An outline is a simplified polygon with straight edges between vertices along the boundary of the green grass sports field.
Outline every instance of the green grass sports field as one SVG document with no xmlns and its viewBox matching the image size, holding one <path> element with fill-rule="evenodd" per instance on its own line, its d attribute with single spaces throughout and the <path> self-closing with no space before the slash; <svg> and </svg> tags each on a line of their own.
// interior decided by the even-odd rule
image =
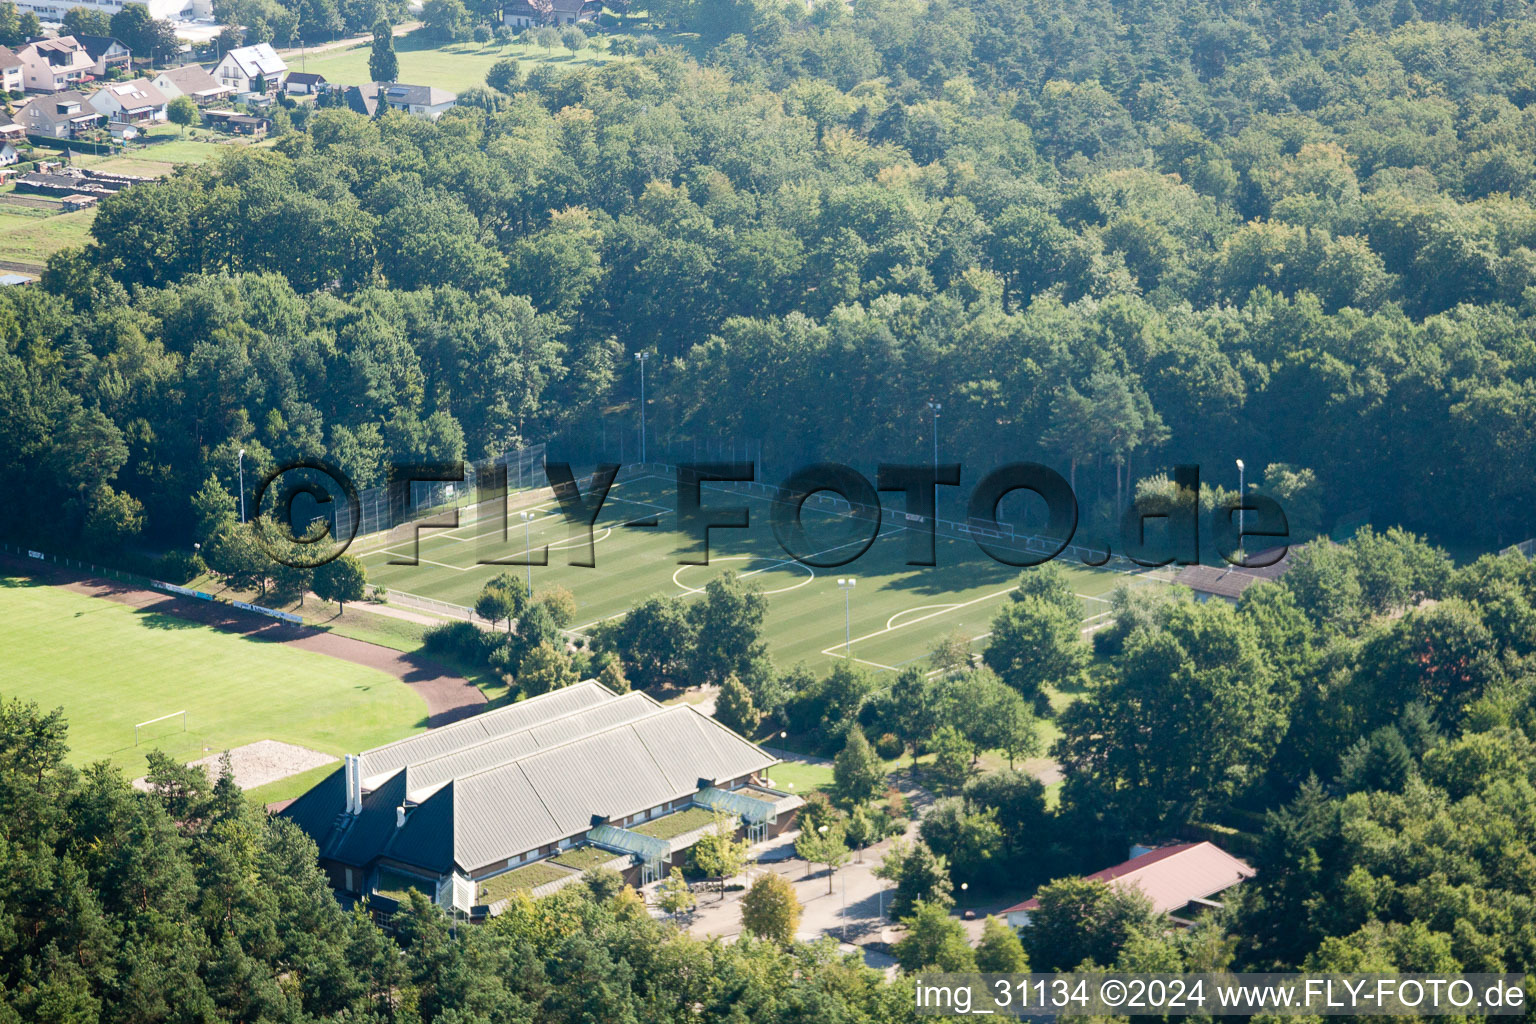
<svg viewBox="0 0 1536 1024">
<path fill-rule="evenodd" d="M 35 701 L 44 708 L 63 707 L 68 721 L 72 761 L 80 765 L 105 758 L 135 777 L 143 774 L 146 750 L 157 746 L 185 760 L 263 739 L 279 740 L 338 755 L 379 745 L 425 727 L 426 703 L 400 681 L 381 672 L 319 654 L 253 639 L 19 577 L 0 576 L 0 697 Z M 185 709 L 186 732 L 178 719 L 143 730 L 144 744 L 134 746 L 134 724 Z"/>
<path fill-rule="evenodd" d="M 975 644 L 988 634 L 993 617 L 1014 586 L 1019 570 L 991 560 L 970 539 L 936 538 L 936 567 L 907 566 L 907 528 L 885 523 L 873 545 L 853 563 L 838 568 L 813 568 L 788 558 L 772 534 L 769 499 L 705 490 L 705 508 L 744 504 L 750 509 L 750 528 L 711 530 L 710 565 L 680 565 L 671 479 L 653 475 L 614 484 L 594 529 L 595 568 L 569 565 L 572 548 L 585 548 L 584 531 L 572 537 L 555 504 L 539 506 L 525 536 L 535 553 L 548 545 L 548 565 L 531 568 L 534 591 L 558 585 L 571 591 L 579 605 L 574 633 L 623 613 L 653 594 L 693 596 L 715 575 L 733 570 L 762 588 L 770 601 L 765 633 L 772 656 L 780 666 L 802 662 L 821 672 L 846 654 L 875 671 L 894 671 L 925 658 L 939 639 L 958 629 Z M 411 557 L 410 540 L 361 555 L 372 582 L 390 589 L 469 607 L 488 579 L 501 572 L 527 573 L 524 566 L 479 564 L 483 559 L 523 557 L 525 527 L 515 510 L 509 514 L 505 541 L 498 521 L 483 517 L 452 530 L 427 529 L 420 534 L 418 565 L 390 564 Z M 1108 612 L 1106 596 L 1119 582 L 1152 583 L 1151 577 L 1085 567 L 1063 560 L 1083 603 L 1085 623 Z M 847 552 L 856 548 L 858 532 L 851 520 L 806 506 L 807 535 L 818 551 Z M 836 580 L 850 576 L 858 581 L 846 597 Z M 651 529 L 625 525 L 654 516 L 659 524 Z"/>
</svg>

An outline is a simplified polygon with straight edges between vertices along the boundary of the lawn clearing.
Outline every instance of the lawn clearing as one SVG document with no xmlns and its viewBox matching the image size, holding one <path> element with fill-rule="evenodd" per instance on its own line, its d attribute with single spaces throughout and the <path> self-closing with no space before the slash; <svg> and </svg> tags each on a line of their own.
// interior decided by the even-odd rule
<svg viewBox="0 0 1536 1024">
<path fill-rule="evenodd" d="M 547 860 L 542 860 L 497 875 L 482 882 L 478 887 L 478 900 L 487 904 L 493 904 L 512 895 L 515 891 L 531 889 L 572 876 L 574 872 L 559 867 Z"/>
<path fill-rule="evenodd" d="M 435 898 L 433 883 L 424 879 L 381 868 L 377 883 L 374 888 L 377 893 L 402 904 L 408 902 L 408 892 L 413 889 L 422 893 L 430 899 Z"/>
<path fill-rule="evenodd" d="M 145 753 L 156 747 L 186 761 L 264 739 L 282 740 L 337 756 L 377 746 L 417 731 L 425 725 L 426 703 L 403 683 L 377 670 L 271 642 L 260 641 L 19 577 L 0 576 L 0 648 L 6 652 L 0 671 L 0 695 L 35 701 L 45 709 L 62 705 L 68 722 L 72 764 L 82 765 L 103 758 L 126 770 L 131 778 L 145 775 Z M 186 714 L 140 729 L 141 745 L 135 746 L 135 724 L 185 710 Z"/>
<path fill-rule="evenodd" d="M 585 845 L 568 850 L 550 858 L 550 862 L 575 871 L 585 871 L 605 865 L 617 859 L 625 858 L 625 855 L 593 845 Z"/>
<path fill-rule="evenodd" d="M 294 799 L 306 792 L 336 770 L 337 766 L 333 763 L 315 768 L 262 786 L 255 787 L 245 792 L 247 800 L 255 805 L 262 806 L 281 801 Z"/>
<path fill-rule="evenodd" d="M 708 565 L 680 565 L 671 479 L 648 475 L 614 485 L 601 511 L 594 535 L 595 568 L 568 565 L 574 549 L 585 549 L 584 530 L 572 536 L 554 503 L 542 504 L 526 535 L 536 557 L 548 546 L 548 564 L 532 568 L 534 590 L 557 585 L 572 591 L 578 607 L 572 632 L 579 637 L 600 621 L 619 616 L 652 595 L 696 596 L 713 577 L 732 569 L 763 589 L 769 605 L 764 632 L 771 656 L 781 667 L 803 662 L 820 673 L 845 656 L 876 672 L 894 672 L 925 660 L 940 638 L 957 631 L 981 650 L 995 616 L 1014 590 L 1019 570 L 990 559 L 972 540 L 938 536 L 935 567 L 907 565 L 908 528 L 887 517 L 874 544 L 852 563 L 836 568 L 814 568 L 788 557 L 775 539 L 769 517 L 774 504 L 765 496 L 707 491 L 705 507 L 748 506 L 750 528 L 712 530 Z M 362 554 L 371 581 L 396 593 L 413 594 L 470 607 L 484 584 L 498 572 L 527 570 L 483 562 L 524 556 L 524 530 L 509 522 L 505 541 L 498 519 L 465 515 L 455 530 L 422 530 L 415 554 L 410 536 Z M 1089 568 L 1063 559 L 1062 564 L 1082 602 L 1085 626 L 1102 620 L 1109 607 L 1106 596 L 1117 584 L 1162 585 L 1149 574 Z M 849 518 L 807 505 L 805 521 L 814 550 L 832 552 L 858 547 L 858 528 Z M 847 600 L 836 579 L 850 574 L 859 581 Z M 626 525 L 655 515 L 660 523 L 656 528 L 632 529 Z M 389 564 L 415 556 L 419 565 Z"/>
<path fill-rule="evenodd" d="M 627 826 L 629 830 L 658 839 L 669 840 L 709 825 L 714 819 L 715 811 L 700 807 L 690 807 L 647 822 Z"/>
<path fill-rule="evenodd" d="M 0 260 L 43 265 L 49 256 L 67 247 L 85 244 L 96 211 L 92 209 L 63 214 L 54 214 L 41 210 L 5 206 L 0 208 Z"/>
<path fill-rule="evenodd" d="M 819 790 L 831 790 L 833 783 L 833 765 L 798 761 L 785 761 L 769 769 L 768 773 L 773 789 L 801 796 Z"/>
<path fill-rule="evenodd" d="M 574 56 L 560 46 L 548 51 L 534 45 L 486 43 L 464 43 L 441 45 L 421 30 L 394 39 L 399 66 L 398 81 L 410 84 L 433 86 L 457 92 L 485 84 L 485 75 L 492 65 L 503 58 L 516 57 L 526 73 L 534 63 L 547 63 L 559 68 L 568 68 L 622 59 L 605 51 L 582 50 Z M 373 81 L 368 69 L 371 47 L 366 41 L 354 47 L 327 51 L 308 57 L 290 55 L 287 60 L 293 70 L 322 74 L 332 84 L 362 85 Z"/>
<path fill-rule="evenodd" d="M 339 635 L 386 647 L 406 653 L 414 653 L 422 647 L 426 631 L 431 627 L 421 623 L 370 612 L 354 603 L 344 615 L 337 615 L 333 609 L 329 614 L 306 615 L 307 622 Z"/>
</svg>

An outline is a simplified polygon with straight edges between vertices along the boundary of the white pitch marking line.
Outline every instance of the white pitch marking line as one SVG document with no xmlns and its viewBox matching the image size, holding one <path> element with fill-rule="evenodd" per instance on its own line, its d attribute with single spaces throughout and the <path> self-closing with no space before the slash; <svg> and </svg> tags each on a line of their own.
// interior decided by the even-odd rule
<svg viewBox="0 0 1536 1024">
<path fill-rule="evenodd" d="M 951 610 L 960 606 L 956 604 L 936 604 L 932 605 L 919 606 L 902 610 L 894 614 L 887 620 L 886 629 L 889 630 L 896 628 L 895 624 L 895 620 L 913 612 L 922 611 L 933 609 Z"/>
<path fill-rule="evenodd" d="M 889 627 L 854 639 L 848 643 L 855 643 L 874 638 L 944 614 L 955 609 L 962 608 L 1002 596 L 1017 590 L 1017 585 L 1005 589 L 984 595 L 968 601 L 951 605 L 940 611 L 934 611 L 893 628 Z M 846 645 L 834 645 L 820 652 L 825 655 L 835 656 L 836 649 Z"/>
<path fill-rule="evenodd" d="M 415 556 L 417 563 L 431 565 L 450 569 L 461 572 L 468 571 L 475 566 L 462 567 L 423 558 Z M 383 549 L 377 553 L 385 553 L 404 558 L 413 557 L 408 553 L 391 549 Z M 412 563 L 402 563 L 408 565 Z"/>
<path fill-rule="evenodd" d="M 739 577 L 743 579 L 787 565 L 796 565 L 810 574 L 808 577 L 792 585 L 762 592 L 765 596 L 783 593 L 798 589 L 812 582 L 817 576 L 812 567 L 792 559 L 778 560 L 767 566 L 741 573 Z M 692 568 L 699 568 L 703 566 L 681 565 L 674 572 L 672 577 L 673 583 L 690 594 L 699 594 L 706 590 L 702 587 L 694 587 L 682 583 L 677 577 L 686 570 Z M 711 562 L 738 561 L 748 561 L 763 557 L 754 555 L 742 555 L 738 556 L 716 556 Z"/>
</svg>

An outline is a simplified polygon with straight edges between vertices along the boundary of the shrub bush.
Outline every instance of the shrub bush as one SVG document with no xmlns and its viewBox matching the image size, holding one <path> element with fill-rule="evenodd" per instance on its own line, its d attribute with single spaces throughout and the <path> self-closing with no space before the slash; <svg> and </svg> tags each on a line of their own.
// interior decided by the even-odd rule
<svg viewBox="0 0 1536 1024">
<path fill-rule="evenodd" d="M 180 585 L 188 582 L 207 571 L 207 566 L 199 554 L 183 551 L 172 551 L 161 557 L 154 565 L 154 574 L 160 580 Z"/>
<path fill-rule="evenodd" d="M 424 635 L 423 648 L 430 653 L 457 657 L 475 664 L 482 663 L 487 653 L 487 635 L 469 622 L 457 621 L 429 628 Z"/>
<path fill-rule="evenodd" d="M 902 743 L 894 734 L 887 732 L 877 738 L 874 745 L 877 755 L 884 760 L 890 760 L 900 757 L 904 751 L 904 747 Z"/>
</svg>

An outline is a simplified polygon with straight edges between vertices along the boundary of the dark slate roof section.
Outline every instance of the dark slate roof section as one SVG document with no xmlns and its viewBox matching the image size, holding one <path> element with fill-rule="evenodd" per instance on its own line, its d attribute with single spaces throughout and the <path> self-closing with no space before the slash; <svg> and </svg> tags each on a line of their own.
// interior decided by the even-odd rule
<svg viewBox="0 0 1536 1024">
<path fill-rule="evenodd" d="M 285 807 L 281 813 L 292 821 L 322 847 L 338 817 L 345 809 L 345 768 L 338 768 L 319 783 Z"/>
<path fill-rule="evenodd" d="M 313 86 L 326 81 L 323 75 L 318 73 L 297 72 L 290 73 L 286 81 L 289 84 L 296 84 Z"/>
<path fill-rule="evenodd" d="M 74 37 L 92 60 L 98 60 L 112 48 L 114 44 L 126 51 L 129 49 L 125 43 L 114 37 L 105 37 L 85 35 L 77 35 Z"/>
<path fill-rule="evenodd" d="M 406 824 L 396 831 L 382 855 L 413 865 L 445 874 L 455 869 L 455 821 L 454 810 L 455 792 L 453 783 L 449 783 L 420 805 L 408 810 Z M 460 870 L 467 870 L 472 866 L 459 864 Z"/>
<path fill-rule="evenodd" d="M 333 837 L 329 848 L 322 846 L 321 853 L 342 863 L 360 867 L 369 865 L 392 839 L 396 828 L 396 808 L 405 804 L 405 772 L 401 771 L 372 792 L 364 795 L 361 812 L 340 835 Z"/>
</svg>

